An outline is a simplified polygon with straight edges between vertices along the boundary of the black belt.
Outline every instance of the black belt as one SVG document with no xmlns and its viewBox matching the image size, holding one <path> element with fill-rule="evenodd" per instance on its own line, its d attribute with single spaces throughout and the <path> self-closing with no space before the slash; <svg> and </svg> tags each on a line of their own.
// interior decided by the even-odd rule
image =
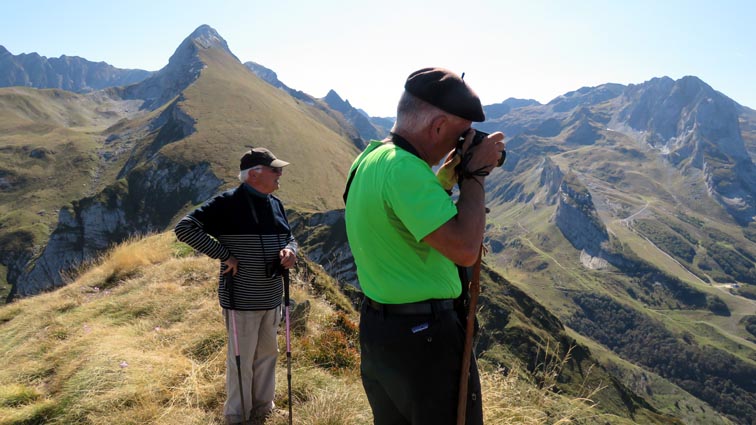
<svg viewBox="0 0 756 425">
<path fill-rule="evenodd" d="M 444 299 L 430 300 L 412 303 L 398 304 L 386 304 L 380 303 L 369 298 L 365 297 L 364 302 L 372 309 L 383 312 L 386 314 L 405 315 L 426 315 L 448 310 L 454 309 L 454 299 Z"/>
</svg>

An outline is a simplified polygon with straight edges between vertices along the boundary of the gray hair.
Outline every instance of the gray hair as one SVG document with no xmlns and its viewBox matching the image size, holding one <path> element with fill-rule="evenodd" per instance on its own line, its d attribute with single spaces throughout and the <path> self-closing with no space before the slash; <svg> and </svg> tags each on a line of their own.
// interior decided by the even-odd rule
<svg viewBox="0 0 756 425">
<path fill-rule="evenodd" d="M 413 131 L 427 127 L 438 115 L 444 115 L 455 121 L 462 121 L 463 119 L 447 112 L 413 95 L 405 90 L 398 103 L 397 110 L 397 117 L 394 125 L 391 131 L 402 130 L 408 130 Z"/>
<path fill-rule="evenodd" d="M 258 165 L 253 167 L 242 170 L 240 172 L 238 176 L 239 181 L 243 183 L 248 179 L 249 173 L 251 171 L 258 171 L 262 169 L 262 167 Z"/>
<path fill-rule="evenodd" d="M 400 98 L 397 108 L 397 117 L 392 131 L 402 129 L 417 129 L 424 128 L 432 122 L 433 118 L 443 111 L 432 105 L 420 99 L 405 91 Z"/>
</svg>

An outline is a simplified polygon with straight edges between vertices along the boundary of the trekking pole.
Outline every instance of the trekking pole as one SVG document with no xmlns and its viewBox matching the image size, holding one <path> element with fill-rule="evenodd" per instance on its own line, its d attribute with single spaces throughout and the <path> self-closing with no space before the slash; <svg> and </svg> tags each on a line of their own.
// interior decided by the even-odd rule
<svg viewBox="0 0 756 425">
<path fill-rule="evenodd" d="M 233 341 L 239 386 L 239 391 L 241 400 L 242 414 L 242 421 L 243 425 L 247 425 L 246 415 L 246 411 L 243 392 L 243 384 L 241 371 L 240 358 L 237 329 L 235 315 L 235 306 L 233 294 L 233 275 L 228 271 L 226 278 L 226 282 L 232 309 L 229 310 L 231 314 L 231 320 L 233 335 Z"/>
<path fill-rule="evenodd" d="M 474 328 L 475 315 L 480 287 L 479 279 L 480 279 L 481 262 L 483 250 L 483 246 L 481 246 L 477 260 L 473 267 L 472 278 L 469 285 L 470 301 L 468 309 L 466 323 L 465 340 L 459 386 L 457 418 L 456 425 L 464 425 L 466 419 L 467 397 L 470 364 L 472 355 L 472 344 Z"/>
<path fill-rule="evenodd" d="M 289 417 L 289 424 L 292 425 L 292 401 L 291 370 L 291 359 L 290 336 L 290 320 L 289 313 L 290 299 L 289 294 L 290 278 L 289 269 L 283 269 L 284 287 L 285 322 L 286 328 L 286 345 L 287 367 L 288 395 Z"/>
</svg>

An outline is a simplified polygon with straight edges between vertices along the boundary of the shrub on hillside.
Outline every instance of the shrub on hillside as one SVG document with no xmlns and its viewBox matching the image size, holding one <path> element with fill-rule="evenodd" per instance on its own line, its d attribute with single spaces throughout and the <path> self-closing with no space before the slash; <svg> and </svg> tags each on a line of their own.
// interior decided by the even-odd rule
<svg viewBox="0 0 756 425">
<path fill-rule="evenodd" d="M 745 329 L 754 337 L 749 339 L 756 341 L 756 316 L 752 315 L 749 316 L 746 316 L 741 319 L 740 323 L 744 325 Z"/>
<path fill-rule="evenodd" d="M 357 372 L 360 363 L 357 325 L 342 312 L 338 312 L 324 330 L 319 334 L 302 340 L 300 350 L 303 357 L 313 364 L 320 367 L 336 373 Z"/>
</svg>

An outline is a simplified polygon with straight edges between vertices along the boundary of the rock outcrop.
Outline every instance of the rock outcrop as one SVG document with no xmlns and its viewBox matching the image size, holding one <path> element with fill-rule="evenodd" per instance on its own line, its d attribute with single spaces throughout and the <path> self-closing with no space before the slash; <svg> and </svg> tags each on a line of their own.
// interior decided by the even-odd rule
<svg viewBox="0 0 756 425">
<path fill-rule="evenodd" d="M 543 199 L 547 205 L 554 205 L 559 199 L 559 191 L 564 178 L 564 174 L 558 166 L 546 155 L 539 167 L 540 170 L 539 183 L 543 189 Z"/>
<path fill-rule="evenodd" d="M 22 272 L 14 271 L 19 276 L 13 289 L 13 296 L 26 296 L 38 293 L 65 283 L 65 274 L 113 245 L 121 242 L 134 235 L 164 230 L 178 210 L 187 204 L 195 205 L 207 199 L 215 193 L 223 182 L 213 174 L 208 163 L 201 163 L 188 166 L 172 162 L 158 154 L 149 164 L 134 169 L 127 178 L 119 180 L 94 197 L 84 198 L 60 210 L 58 224 L 51 236 L 47 245 L 33 264 L 30 269 Z"/>
<path fill-rule="evenodd" d="M 608 241 L 608 233 L 595 208 L 590 192 L 579 180 L 575 174 L 569 172 L 562 181 L 559 191 L 559 199 L 555 215 L 555 223 L 568 241 L 578 250 L 583 250 L 592 257 L 598 257 L 602 250 L 602 244 Z"/>
<path fill-rule="evenodd" d="M 294 211 L 286 212 L 293 232 L 299 243 L 304 249 L 308 258 L 314 262 L 322 265 L 326 272 L 341 282 L 349 284 L 359 288 L 355 264 L 347 239 L 344 215 L 344 210 L 334 210 L 321 213 L 306 213 Z"/>
</svg>

